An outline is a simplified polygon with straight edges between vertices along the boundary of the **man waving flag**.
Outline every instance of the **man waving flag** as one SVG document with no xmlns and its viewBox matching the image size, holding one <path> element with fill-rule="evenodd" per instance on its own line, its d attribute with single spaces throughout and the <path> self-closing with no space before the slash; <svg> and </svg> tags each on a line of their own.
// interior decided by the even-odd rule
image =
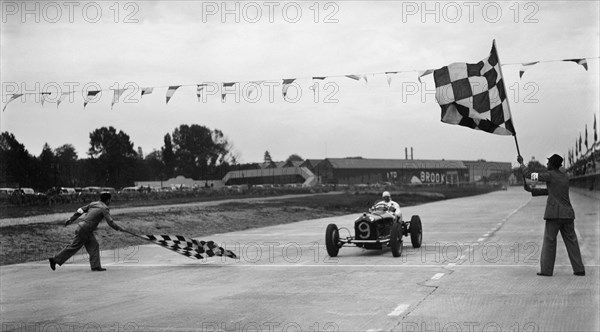
<svg viewBox="0 0 600 332">
<path fill-rule="evenodd" d="M 441 108 L 441 121 L 446 123 L 459 125 L 499 135 L 516 135 L 506 95 L 500 64 L 494 42 L 489 56 L 476 64 L 462 63 L 454 63 L 433 71 L 436 89 L 436 99 Z"/>
</svg>

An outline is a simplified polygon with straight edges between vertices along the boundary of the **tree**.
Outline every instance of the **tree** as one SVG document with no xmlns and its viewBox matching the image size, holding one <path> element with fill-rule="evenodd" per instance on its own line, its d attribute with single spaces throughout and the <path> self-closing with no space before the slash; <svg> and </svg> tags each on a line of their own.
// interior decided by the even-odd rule
<svg viewBox="0 0 600 332">
<path fill-rule="evenodd" d="M 60 185 L 59 180 L 59 173 L 60 171 L 55 154 L 51 148 L 48 143 L 45 143 L 40 154 L 38 158 L 38 170 L 36 180 L 37 185 L 39 190 L 46 190 L 51 187 Z"/>
<path fill-rule="evenodd" d="M 265 164 L 269 164 L 272 163 L 272 159 L 270 154 L 268 150 L 266 152 L 265 150 L 264 157 L 264 162 Z"/>
<path fill-rule="evenodd" d="M 286 159 L 286 163 L 295 161 L 299 161 L 301 162 L 305 160 L 297 154 L 292 154 Z"/>
<path fill-rule="evenodd" d="M 175 162 L 175 158 L 171 136 L 168 132 L 164 137 L 164 145 L 162 149 L 162 159 L 164 166 L 163 175 L 166 179 L 172 177 L 174 173 Z"/>
<path fill-rule="evenodd" d="M 133 184 L 135 174 L 135 160 L 137 155 L 135 151 L 128 135 L 122 131 L 118 131 L 112 126 L 108 128 L 104 127 L 94 130 L 90 135 L 90 148 L 88 152 L 91 158 L 96 160 L 96 181 L 116 187 L 120 187 Z"/>
<path fill-rule="evenodd" d="M 59 162 L 64 163 L 69 163 L 76 162 L 78 159 L 77 153 L 73 145 L 71 144 L 64 144 L 54 150 L 54 153 Z"/>
<path fill-rule="evenodd" d="M 190 126 L 186 125 L 181 125 L 173 131 L 172 138 L 176 169 L 177 174 L 198 179 L 203 179 L 216 178 L 220 176 L 224 167 L 228 166 L 228 159 L 230 144 L 222 131 L 216 129 L 212 131 L 207 127 L 194 124 Z M 165 156 L 163 151 L 163 161 Z"/>
<path fill-rule="evenodd" d="M 0 182 L 12 186 L 32 186 L 31 171 L 33 164 L 33 158 L 25 148 L 24 145 L 19 142 L 12 133 L 7 132 L 3 132 L 0 136 Z"/>
<path fill-rule="evenodd" d="M 165 166 L 162 160 L 162 152 L 158 150 L 154 150 L 154 151 L 148 154 L 144 159 L 144 163 L 146 171 L 145 178 L 147 180 L 156 180 L 158 179 L 163 180 L 165 170 Z"/>
</svg>

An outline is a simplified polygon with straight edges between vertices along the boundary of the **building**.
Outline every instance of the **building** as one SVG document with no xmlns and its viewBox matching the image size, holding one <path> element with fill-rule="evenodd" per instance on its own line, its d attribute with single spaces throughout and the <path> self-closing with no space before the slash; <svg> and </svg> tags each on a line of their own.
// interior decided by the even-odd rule
<svg viewBox="0 0 600 332">
<path fill-rule="evenodd" d="M 502 182 L 509 181 L 509 178 L 512 172 L 512 167 L 511 163 L 507 162 L 490 162 L 483 160 L 478 160 L 476 161 L 463 161 L 469 172 L 469 182 L 490 181 L 500 181 Z"/>
<path fill-rule="evenodd" d="M 373 159 L 355 158 L 327 158 L 316 165 L 313 172 L 322 183 L 351 184 L 368 184 L 388 182 L 394 184 L 456 184 L 469 181 L 469 170 L 462 161 L 430 160 Z"/>
</svg>

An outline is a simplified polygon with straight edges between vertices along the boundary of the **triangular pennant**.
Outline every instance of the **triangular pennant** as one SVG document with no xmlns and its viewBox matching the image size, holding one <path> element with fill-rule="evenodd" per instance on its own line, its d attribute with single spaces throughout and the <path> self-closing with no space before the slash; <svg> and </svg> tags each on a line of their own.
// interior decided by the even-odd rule
<svg viewBox="0 0 600 332">
<path fill-rule="evenodd" d="M 113 108 L 114 104 L 118 102 L 119 99 L 122 94 L 126 89 L 115 89 L 113 90 L 114 92 L 113 99 L 111 103 L 111 111 Z"/>
<path fill-rule="evenodd" d="M 3 108 L 2 112 L 4 112 L 8 104 L 14 100 L 24 95 L 22 94 L 13 94 L 9 100 L 7 102 Z"/>
<path fill-rule="evenodd" d="M 283 97 L 285 98 L 287 94 L 287 92 L 289 85 L 295 81 L 297 79 L 293 78 L 295 79 L 283 79 L 282 88 Z"/>
<path fill-rule="evenodd" d="M 347 77 L 351 79 L 356 80 L 364 79 L 367 84 L 368 82 L 366 75 L 344 75 Z"/>
<path fill-rule="evenodd" d="M 421 78 L 430 74 L 434 72 L 434 70 L 432 69 L 426 69 L 428 70 L 420 71 L 418 73 L 418 79 L 419 83 L 422 83 Z"/>
<path fill-rule="evenodd" d="M 61 94 L 57 102 L 57 108 L 58 108 L 60 104 L 64 99 L 67 95 L 70 95 L 74 93 L 76 91 L 71 91 L 69 92 L 65 92 L 61 93 Z"/>
<path fill-rule="evenodd" d="M 395 75 L 399 73 L 397 72 L 385 72 L 387 80 L 388 86 L 391 86 L 392 78 Z"/>
<path fill-rule="evenodd" d="M 46 95 L 50 95 L 52 93 L 50 92 L 42 92 L 41 95 L 41 103 L 42 107 L 44 106 Z"/>
<path fill-rule="evenodd" d="M 198 102 L 201 102 L 202 94 L 202 92 L 204 88 L 207 85 L 205 84 L 197 84 L 197 94 Z"/>
<path fill-rule="evenodd" d="M 166 102 L 168 105 L 169 100 L 171 99 L 175 92 L 180 86 L 181 85 L 176 85 L 178 86 L 169 86 L 169 87 L 166 94 Z"/>
<path fill-rule="evenodd" d="M 324 80 L 328 77 L 323 77 L 315 76 L 317 77 L 312 77 L 313 80 Z"/>
<path fill-rule="evenodd" d="M 254 82 L 250 82 L 250 84 L 246 87 L 248 87 L 247 92 L 246 94 L 248 98 L 249 98 L 254 91 L 255 91 L 256 87 L 261 85 L 264 81 L 252 81 Z"/>
<path fill-rule="evenodd" d="M 226 83 L 223 83 L 222 86 L 221 96 L 222 98 L 222 102 L 225 102 L 227 91 L 226 93 L 226 88 L 234 86 L 236 82 L 230 82 Z"/>
<path fill-rule="evenodd" d="M 154 88 L 152 87 L 145 87 L 141 89 L 141 96 L 143 97 L 145 95 L 152 94 Z"/>
<path fill-rule="evenodd" d="M 88 92 L 84 100 L 84 109 L 90 101 L 99 93 L 102 92 L 99 90 L 95 90 L 91 91 L 88 91 Z"/>
<path fill-rule="evenodd" d="M 540 62 L 538 61 L 534 61 L 536 62 L 524 63 L 523 62 L 521 69 L 519 71 L 519 76 L 521 79 L 523 75 L 526 70 L 535 65 Z"/>
<path fill-rule="evenodd" d="M 587 62 L 588 61 L 584 58 L 580 59 L 566 59 L 562 61 L 573 62 L 574 62 L 582 66 L 583 66 L 586 71 L 588 70 Z"/>
</svg>

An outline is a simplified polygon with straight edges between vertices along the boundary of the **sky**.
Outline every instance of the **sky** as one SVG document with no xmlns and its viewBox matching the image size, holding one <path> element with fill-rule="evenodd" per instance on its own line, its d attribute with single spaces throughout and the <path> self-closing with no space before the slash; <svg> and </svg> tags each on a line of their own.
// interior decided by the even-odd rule
<svg viewBox="0 0 600 332">
<path fill-rule="evenodd" d="M 405 148 L 413 148 L 415 159 L 487 160 L 517 163 L 515 139 L 442 123 L 432 75 L 417 79 L 419 70 L 436 69 L 455 62 L 477 63 L 488 56 L 494 39 L 501 63 L 520 150 L 525 159 L 544 159 L 555 153 L 565 156 L 587 124 L 590 142 L 593 138 L 592 125 L 599 108 L 600 5 L 598 1 L 487 1 L 483 2 L 405 1 L 104 1 L 88 2 L 2 1 L 2 20 L 0 33 L 2 100 L 3 107 L 13 93 L 33 92 L 11 102 L 0 116 L 0 130 L 10 132 L 34 155 L 39 155 L 46 142 L 53 148 L 72 143 L 81 158 L 85 158 L 90 145 L 89 134 L 97 128 L 112 126 L 128 134 L 136 150 L 140 146 L 145 154 L 162 148 L 164 135 L 183 124 L 198 124 L 224 132 L 240 162 L 261 162 L 266 150 L 277 161 L 296 153 L 306 159 L 351 157 L 405 159 Z M 222 103 L 220 91 L 223 82 L 239 82 L 230 93 Z M 103 93 L 83 108 L 85 91 L 101 89 Z M 574 63 L 558 60 L 587 57 L 588 70 Z M 296 78 L 284 100 L 281 80 Z M 169 102 L 164 102 L 168 86 L 181 85 Z M 128 88 L 112 108 L 113 89 Z M 202 101 L 196 97 L 196 84 L 208 84 Z M 521 63 L 540 61 L 519 78 Z M 74 90 L 57 108 L 58 94 Z M 154 87 L 153 93 L 140 97 L 142 87 Z M 344 75 L 365 75 L 366 80 L 355 81 Z M 384 72 L 397 71 L 389 85 Z M 40 92 L 52 92 L 42 106 Z M 324 81 L 312 81 L 314 76 L 328 76 Z"/>
</svg>

